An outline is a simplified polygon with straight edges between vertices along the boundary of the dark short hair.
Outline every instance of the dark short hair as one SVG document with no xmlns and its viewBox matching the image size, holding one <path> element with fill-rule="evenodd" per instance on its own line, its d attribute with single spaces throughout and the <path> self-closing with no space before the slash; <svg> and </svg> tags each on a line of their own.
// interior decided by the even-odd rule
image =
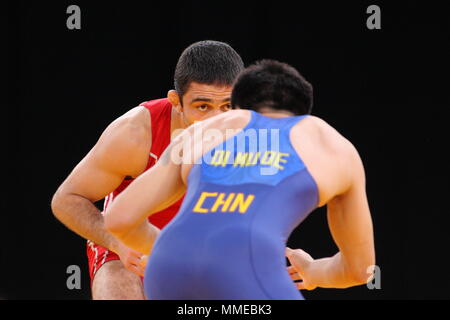
<svg viewBox="0 0 450 320">
<path fill-rule="evenodd" d="M 196 82 L 204 84 L 219 85 L 232 85 L 237 76 L 244 68 L 244 64 L 238 53 L 229 45 L 223 42 L 208 40 L 197 42 L 192 44 L 184 50 L 180 57 L 176 66 L 174 77 L 174 84 L 175 88 L 181 99 L 187 90 L 191 82 Z"/>
<path fill-rule="evenodd" d="M 295 68 L 285 63 L 273 60 L 261 60 L 246 68 L 238 77 L 233 87 L 231 102 L 233 106 L 256 111 L 263 107 L 269 107 L 274 109 L 290 111 L 297 115 L 310 114 L 312 109 L 313 101 L 313 87 Z"/>
</svg>

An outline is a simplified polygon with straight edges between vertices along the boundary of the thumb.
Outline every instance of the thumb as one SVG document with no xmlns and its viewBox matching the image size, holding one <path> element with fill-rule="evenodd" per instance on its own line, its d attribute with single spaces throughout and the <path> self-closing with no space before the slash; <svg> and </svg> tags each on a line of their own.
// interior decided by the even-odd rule
<svg viewBox="0 0 450 320">
<path fill-rule="evenodd" d="M 148 255 L 143 255 L 140 260 L 140 265 L 144 268 L 146 267 L 148 260 Z"/>
<path fill-rule="evenodd" d="M 143 254 L 139 252 L 132 249 L 129 250 L 130 255 L 136 257 L 136 258 L 140 258 L 144 255 Z"/>
<path fill-rule="evenodd" d="M 302 290 L 309 290 L 303 281 L 298 282 L 296 283 L 297 289 Z"/>
<path fill-rule="evenodd" d="M 285 253 L 286 257 L 287 257 L 289 258 L 292 254 L 294 250 L 290 249 L 292 248 L 286 247 Z"/>
</svg>

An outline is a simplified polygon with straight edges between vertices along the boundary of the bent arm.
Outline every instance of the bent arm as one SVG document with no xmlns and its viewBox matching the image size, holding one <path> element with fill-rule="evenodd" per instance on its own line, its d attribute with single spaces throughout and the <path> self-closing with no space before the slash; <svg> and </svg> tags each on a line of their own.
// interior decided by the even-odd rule
<svg viewBox="0 0 450 320">
<path fill-rule="evenodd" d="M 369 279 L 368 268 L 375 264 L 375 254 L 372 222 L 365 189 L 365 177 L 363 165 L 360 158 L 354 148 L 348 164 L 348 168 L 352 168 L 351 173 L 351 182 L 347 190 L 333 198 L 328 204 L 328 208 L 327 215 L 329 227 L 334 240 L 340 251 L 335 256 L 328 258 L 313 260 L 308 266 L 308 274 L 310 282 L 319 287 L 330 288 L 345 288 L 366 283 Z"/>
<path fill-rule="evenodd" d="M 53 197 L 51 205 L 54 216 L 67 227 L 74 232 L 83 237 L 109 249 L 115 251 L 116 245 L 116 241 L 104 228 L 103 216 L 93 203 L 104 197 L 118 186 L 122 180 L 121 176 L 107 173 L 98 169 L 88 155 L 72 172 L 58 189 Z"/>
<path fill-rule="evenodd" d="M 120 194 L 106 211 L 105 216 L 105 222 L 107 230 L 113 234 L 128 247 L 148 255 L 159 232 L 159 229 L 149 223 L 147 219 L 150 215 L 168 207 L 181 198 L 185 192 L 186 188 L 181 177 L 181 164 L 176 164 L 170 156 L 173 149 L 173 143 L 164 152 L 159 162 L 153 167 L 140 176 L 125 190 Z M 128 211 L 126 215 L 121 214 L 124 210 Z"/>
<path fill-rule="evenodd" d="M 139 150 L 147 148 L 139 138 L 140 132 L 134 128 L 126 121 L 118 121 L 113 123 L 107 128 L 91 151 L 86 156 L 74 169 L 54 194 L 51 205 L 54 216 L 70 229 L 79 235 L 111 250 L 117 252 L 118 241 L 105 230 L 103 217 L 93 203 L 100 200 L 117 188 L 127 175 L 133 175 L 144 167 L 149 156 Z"/>
</svg>

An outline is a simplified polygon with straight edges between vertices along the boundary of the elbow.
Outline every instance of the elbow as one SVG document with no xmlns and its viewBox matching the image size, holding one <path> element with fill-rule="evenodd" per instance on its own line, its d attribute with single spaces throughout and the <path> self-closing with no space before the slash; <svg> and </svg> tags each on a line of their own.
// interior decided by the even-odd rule
<svg viewBox="0 0 450 320">
<path fill-rule="evenodd" d="M 104 215 L 104 224 L 106 231 L 120 238 L 120 236 L 126 233 L 127 229 L 128 229 L 126 221 L 122 221 L 121 217 L 117 215 L 117 214 L 114 209 L 112 210 L 107 210 Z"/>
<path fill-rule="evenodd" d="M 355 286 L 367 284 L 371 279 L 371 276 L 369 272 L 367 271 L 370 271 L 369 266 L 366 270 L 365 268 L 358 270 L 352 271 L 350 275 L 350 281 L 352 284 L 352 286 Z"/>
<path fill-rule="evenodd" d="M 373 272 L 375 264 L 375 260 L 374 257 L 368 257 L 357 262 L 350 266 L 348 271 L 348 275 L 350 282 L 355 286 L 360 285 L 364 285 L 372 280 Z"/>
<path fill-rule="evenodd" d="M 106 231 L 107 231 L 112 234 L 116 234 L 120 232 L 121 227 L 119 223 L 117 223 L 116 219 L 114 219 L 112 218 L 110 210 L 107 210 L 104 215 L 104 224 Z"/>
<path fill-rule="evenodd" d="M 63 201 L 63 197 L 58 190 L 53 196 L 51 202 L 51 209 L 53 214 L 55 218 L 61 221 L 62 215 L 63 209 L 62 211 Z"/>
</svg>

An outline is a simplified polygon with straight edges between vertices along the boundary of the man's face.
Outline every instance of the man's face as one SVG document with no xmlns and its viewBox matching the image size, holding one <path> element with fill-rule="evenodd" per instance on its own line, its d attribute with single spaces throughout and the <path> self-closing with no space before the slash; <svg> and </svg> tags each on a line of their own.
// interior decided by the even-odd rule
<svg viewBox="0 0 450 320">
<path fill-rule="evenodd" d="M 195 122 L 204 120 L 227 111 L 231 110 L 231 96 L 232 86 L 226 86 L 203 84 L 195 82 L 191 82 L 187 90 L 182 98 L 182 107 L 177 105 L 177 109 L 182 112 L 184 121 L 187 126 L 192 124 Z"/>
</svg>

